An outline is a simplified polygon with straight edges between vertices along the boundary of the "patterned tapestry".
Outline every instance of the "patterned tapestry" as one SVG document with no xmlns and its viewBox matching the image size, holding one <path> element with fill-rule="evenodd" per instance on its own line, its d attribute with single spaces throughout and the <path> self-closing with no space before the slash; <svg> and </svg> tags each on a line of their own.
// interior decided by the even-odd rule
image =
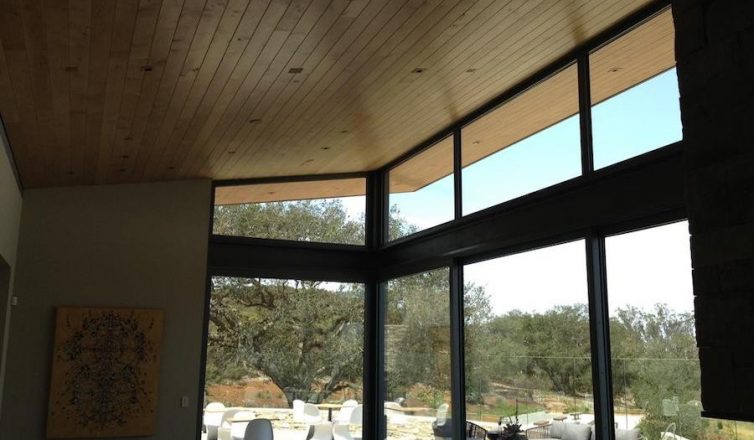
<svg viewBox="0 0 754 440">
<path fill-rule="evenodd" d="M 148 436 L 154 434 L 156 419 L 157 389 L 159 375 L 160 349 L 162 338 L 163 315 L 161 310 L 143 309 L 67 308 L 57 308 L 55 336 L 47 426 L 47 438 Z"/>
</svg>

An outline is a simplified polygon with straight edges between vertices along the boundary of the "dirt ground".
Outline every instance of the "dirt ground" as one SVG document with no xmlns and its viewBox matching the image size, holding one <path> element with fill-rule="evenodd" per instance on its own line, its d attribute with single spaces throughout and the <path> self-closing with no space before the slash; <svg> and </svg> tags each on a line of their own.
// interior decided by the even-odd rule
<svg viewBox="0 0 754 440">
<path fill-rule="evenodd" d="M 268 407 L 287 408 L 288 404 L 284 394 L 271 380 L 264 378 L 249 379 L 239 384 L 226 385 L 222 384 L 209 385 L 207 388 L 207 394 L 206 398 L 208 402 L 221 402 L 228 406 L 259 407 Z"/>
</svg>

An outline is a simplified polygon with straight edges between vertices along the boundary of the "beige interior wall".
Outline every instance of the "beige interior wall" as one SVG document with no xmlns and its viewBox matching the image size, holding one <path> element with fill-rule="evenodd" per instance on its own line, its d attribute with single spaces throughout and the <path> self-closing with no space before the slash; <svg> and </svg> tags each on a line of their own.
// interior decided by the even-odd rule
<svg viewBox="0 0 754 440">
<path fill-rule="evenodd" d="M 22 205 L 22 196 L 13 172 L 4 134 L 0 133 L 0 397 L 3 393 L 7 338 L 7 327 L 10 321 L 10 300 L 12 296 L 12 282 L 16 259 L 18 236 Z M 2 402 L 0 398 L 0 416 L 2 413 Z"/>
<path fill-rule="evenodd" d="M 211 185 L 208 180 L 169 183 L 62 188 L 26 190 L 24 197 L 15 285 L 18 305 L 13 308 L 8 355 L 6 389 L 3 397 L 5 409 L 0 418 L 2 437 L 35 440 L 45 438 L 54 313 L 56 306 L 102 306 L 158 308 L 164 311 L 165 323 L 159 386 L 157 431 L 153 439 L 193 439 L 196 433 L 198 388 L 204 303 L 208 224 Z M 181 407 L 181 396 L 189 396 L 189 407 Z"/>
</svg>

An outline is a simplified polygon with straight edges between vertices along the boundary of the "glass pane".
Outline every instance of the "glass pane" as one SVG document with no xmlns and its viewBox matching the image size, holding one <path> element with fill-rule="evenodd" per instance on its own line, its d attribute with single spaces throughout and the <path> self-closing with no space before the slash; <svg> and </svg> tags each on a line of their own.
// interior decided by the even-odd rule
<svg viewBox="0 0 754 440">
<path fill-rule="evenodd" d="M 439 269 L 389 281 L 387 285 L 385 335 L 385 368 L 386 394 L 384 400 L 388 439 L 416 439 L 433 440 L 437 437 L 450 437 L 451 411 L 449 293 L 449 269 Z"/>
<path fill-rule="evenodd" d="M 363 335 L 364 287 L 359 284 L 290 280 L 213 277 L 210 304 L 210 319 L 207 344 L 204 423 L 209 431 L 219 434 L 219 438 L 243 437 L 243 431 L 250 419 L 263 418 L 271 420 L 275 438 L 305 438 L 311 426 L 332 430 L 326 422 L 331 421 L 361 438 L 361 405 L 363 401 Z"/>
<path fill-rule="evenodd" d="M 577 68 L 573 65 L 508 102 L 462 129 L 463 193 L 463 213 L 468 214 L 518 197 L 580 175 L 581 169 L 580 131 L 578 113 L 578 91 Z"/>
<path fill-rule="evenodd" d="M 506 424 L 518 424 L 528 438 L 560 438 L 564 430 L 572 432 L 571 438 L 589 439 L 594 418 L 587 282 L 583 240 L 464 266 L 465 291 L 464 303 L 466 406 L 466 419 L 494 432 L 506 428 Z"/>
<path fill-rule="evenodd" d="M 390 208 L 389 239 L 393 240 L 454 219 L 453 147 L 453 138 L 448 137 L 389 171 L 389 204 Z"/>
<path fill-rule="evenodd" d="M 213 227 L 213 234 L 259 238 L 361 245 L 365 244 L 365 231 L 366 183 L 364 178 L 276 183 L 216 187 Z"/>
<path fill-rule="evenodd" d="M 671 12 L 668 10 L 590 55 L 590 69 L 592 104 L 592 117 L 595 169 L 603 167 L 635 156 L 680 140 L 682 136 L 677 78 L 675 70 L 674 29 Z"/>
<path fill-rule="evenodd" d="M 637 430 L 647 439 L 663 438 L 664 432 L 671 432 L 682 438 L 697 440 L 708 439 L 748 438 L 754 424 L 701 418 L 700 369 L 696 344 L 689 236 L 687 221 L 607 238 L 606 242 L 615 423 L 618 430 Z"/>
</svg>

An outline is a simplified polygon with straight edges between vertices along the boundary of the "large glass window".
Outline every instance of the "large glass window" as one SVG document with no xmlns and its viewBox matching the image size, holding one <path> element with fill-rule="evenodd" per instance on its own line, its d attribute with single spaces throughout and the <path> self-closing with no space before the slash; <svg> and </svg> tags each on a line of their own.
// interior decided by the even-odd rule
<svg viewBox="0 0 754 440">
<path fill-rule="evenodd" d="M 636 432 L 647 438 L 670 438 L 665 433 L 672 433 L 683 438 L 695 440 L 708 439 L 749 438 L 754 430 L 754 424 L 701 418 L 700 368 L 696 344 L 688 226 L 687 221 L 606 238 L 612 366 L 615 420 L 619 433 Z"/>
<path fill-rule="evenodd" d="M 577 68 L 573 65 L 532 88 L 462 129 L 463 197 L 463 213 L 468 214 L 581 175 L 581 159 Z"/>
<path fill-rule="evenodd" d="M 363 342 L 364 290 L 361 284 L 249 278 L 213 277 L 212 282 L 207 349 L 204 424 L 208 433 L 224 438 L 233 435 L 242 438 L 247 422 L 261 417 L 271 420 L 276 438 L 305 438 L 309 430 L 346 430 L 360 437 L 363 396 Z"/>
<path fill-rule="evenodd" d="M 590 438 L 590 425 L 594 420 L 587 282 L 585 266 L 585 246 L 583 240 L 464 266 L 464 303 L 466 406 L 466 416 L 468 420 L 489 430 L 498 430 L 498 422 L 505 424 L 518 422 L 529 438 L 554 438 L 565 429 L 574 431 L 575 438 Z"/>
<path fill-rule="evenodd" d="M 216 187 L 215 200 L 213 234 L 259 238 L 361 245 L 365 244 L 365 206 L 366 181 L 362 178 L 256 184 Z"/>
<path fill-rule="evenodd" d="M 677 78 L 675 70 L 674 37 L 674 27 L 670 9 L 659 15 L 593 53 L 590 57 L 590 70 L 592 105 L 592 119 L 595 169 L 615 163 L 680 140 L 682 136 Z"/>
<path fill-rule="evenodd" d="M 387 424 L 387 439 L 416 439 L 433 440 L 437 437 L 449 437 L 451 422 L 451 386 L 449 300 L 449 269 L 439 269 L 392 280 L 387 283 L 387 291 L 384 334 L 385 342 L 385 369 L 386 393 L 384 397 L 385 413 Z"/>
<path fill-rule="evenodd" d="M 453 137 L 448 137 L 394 168 L 389 171 L 389 239 L 393 240 L 454 219 L 453 147 Z"/>
</svg>

